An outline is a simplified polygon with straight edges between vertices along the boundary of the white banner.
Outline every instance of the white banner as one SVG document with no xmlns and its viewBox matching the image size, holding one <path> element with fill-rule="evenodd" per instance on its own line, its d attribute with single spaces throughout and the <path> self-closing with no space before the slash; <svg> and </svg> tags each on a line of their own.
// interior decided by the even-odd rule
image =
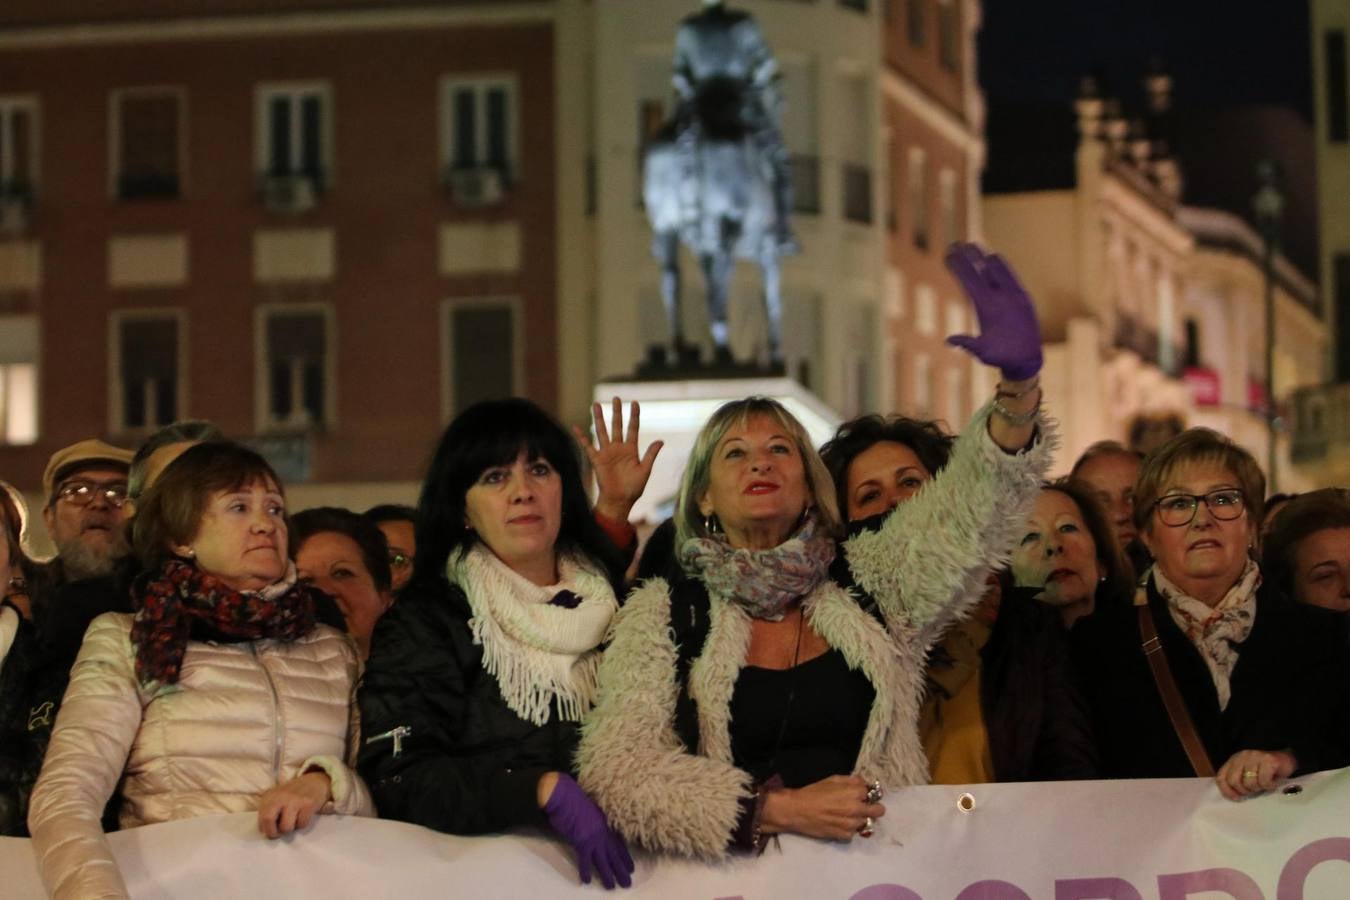
<svg viewBox="0 0 1350 900">
<path fill-rule="evenodd" d="M 1350 769 L 1311 777 L 1278 792 L 1237 804 L 1222 799 L 1209 780 L 1163 780 L 909 788 L 886 796 L 887 813 L 874 837 L 842 845 L 789 837 L 756 859 L 741 857 L 719 866 L 638 855 L 633 889 L 621 896 L 720 900 L 801 897 L 852 900 L 1343 900 L 1350 896 Z M 396 822 L 323 816 L 306 833 L 270 843 L 257 832 L 254 816 L 242 814 L 160 824 L 108 836 L 133 898 L 318 898 L 397 897 L 548 898 L 600 896 L 602 888 L 580 886 L 570 852 L 562 842 L 543 836 L 454 837 Z M 44 897 L 28 841 L 0 838 L 0 898 Z M 974 808 L 962 811 L 958 800 L 968 791 Z"/>
</svg>

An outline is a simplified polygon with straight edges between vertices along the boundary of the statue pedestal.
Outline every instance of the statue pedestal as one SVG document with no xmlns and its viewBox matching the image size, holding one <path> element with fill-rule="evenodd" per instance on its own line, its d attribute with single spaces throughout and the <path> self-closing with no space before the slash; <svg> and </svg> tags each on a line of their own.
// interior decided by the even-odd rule
<svg viewBox="0 0 1350 900">
<path fill-rule="evenodd" d="M 592 398 L 603 406 L 608 421 L 612 397 L 641 403 L 641 453 L 653 440 L 665 441 L 644 494 L 632 510 L 632 522 L 659 523 L 672 514 L 682 474 L 699 430 L 721 404 L 753 395 L 763 395 L 780 401 L 805 427 L 815 447 L 832 437 L 841 420 L 838 414 L 795 380 L 743 365 L 733 364 L 742 375 L 722 376 L 723 368 L 701 367 L 665 377 L 644 377 L 640 366 L 638 374 L 630 378 L 617 378 L 598 383 Z"/>
<path fill-rule="evenodd" d="M 637 366 L 634 382 L 657 381 L 676 381 L 696 379 L 713 379 L 780 378 L 786 376 L 786 367 L 781 361 L 765 365 L 754 362 L 743 362 L 727 359 L 703 362 L 699 345 L 686 345 L 680 349 L 678 359 L 670 359 L 670 349 L 664 345 L 655 344 L 648 347 L 647 357 Z"/>
</svg>

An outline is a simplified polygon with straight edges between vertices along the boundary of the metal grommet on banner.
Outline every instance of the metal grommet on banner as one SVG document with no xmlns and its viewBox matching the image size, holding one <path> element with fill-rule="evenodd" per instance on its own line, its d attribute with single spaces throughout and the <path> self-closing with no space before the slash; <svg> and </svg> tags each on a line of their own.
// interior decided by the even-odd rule
<svg viewBox="0 0 1350 900">
<path fill-rule="evenodd" d="M 1303 792 L 1303 787 L 1299 784 L 1289 784 L 1282 789 L 1282 794 L 1286 796 L 1297 796 Z"/>
<path fill-rule="evenodd" d="M 960 795 L 957 801 L 956 805 L 959 811 L 968 814 L 976 808 L 976 800 L 973 794 L 967 792 Z"/>
</svg>

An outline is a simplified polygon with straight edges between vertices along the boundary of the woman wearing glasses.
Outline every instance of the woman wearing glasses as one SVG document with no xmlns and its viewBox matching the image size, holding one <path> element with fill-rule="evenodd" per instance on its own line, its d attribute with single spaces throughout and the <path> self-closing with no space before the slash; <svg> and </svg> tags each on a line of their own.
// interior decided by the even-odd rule
<svg viewBox="0 0 1350 900">
<path fill-rule="evenodd" d="M 1250 454 L 1213 430 L 1198 428 L 1185 431 L 1145 459 L 1135 490 L 1135 524 L 1155 561 L 1140 584 L 1133 607 L 1100 607 L 1074 629 L 1073 638 L 1094 715 L 1103 773 L 1112 777 L 1182 777 L 1215 775 L 1221 792 L 1231 800 L 1266 791 L 1293 774 L 1341 766 L 1350 761 L 1347 727 L 1348 666 L 1335 632 L 1313 620 L 1320 611 L 1291 606 L 1268 595 L 1253 555 L 1264 497 L 1264 475 Z"/>
</svg>

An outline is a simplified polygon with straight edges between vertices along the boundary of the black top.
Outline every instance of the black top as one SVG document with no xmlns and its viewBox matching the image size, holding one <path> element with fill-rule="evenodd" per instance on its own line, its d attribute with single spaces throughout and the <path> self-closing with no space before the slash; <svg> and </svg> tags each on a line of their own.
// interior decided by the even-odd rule
<svg viewBox="0 0 1350 900">
<path fill-rule="evenodd" d="M 1256 617 L 1231 675 L 1231 700 L 1221 711 L 1212 677 L 1199 651 L 1176 624 L 1150 578 L 1148 602 L 1170 670 L 1215 769 L 1240 749 L 1291 750 L 1303 773 L 1350 764 L 1350 657 L 1333 614 L 1316 608 L 1291 604 L 1264 587 L 1258 594 Z M 1070 635 L 1092 714 L 1104 778 L 1193 777 L 1194 772 L 1167 715 L 1143 651 L 1136 607 L 1102 608 L 1080 621 Z"/>
<path fill-rule="evenodd" d="M 841 652 L 833 648 L 814 658 L 784 671 L 747 666 L 742 669 L 732 697 L 730 734 L 735 766 L 750 772 L 758 783 L 777 773 L 788 788 L 803 787 L 833 775 L 849 775 L 858 757 L 876 691 L 861 671 L 850 670 Z"/>
</svg>

